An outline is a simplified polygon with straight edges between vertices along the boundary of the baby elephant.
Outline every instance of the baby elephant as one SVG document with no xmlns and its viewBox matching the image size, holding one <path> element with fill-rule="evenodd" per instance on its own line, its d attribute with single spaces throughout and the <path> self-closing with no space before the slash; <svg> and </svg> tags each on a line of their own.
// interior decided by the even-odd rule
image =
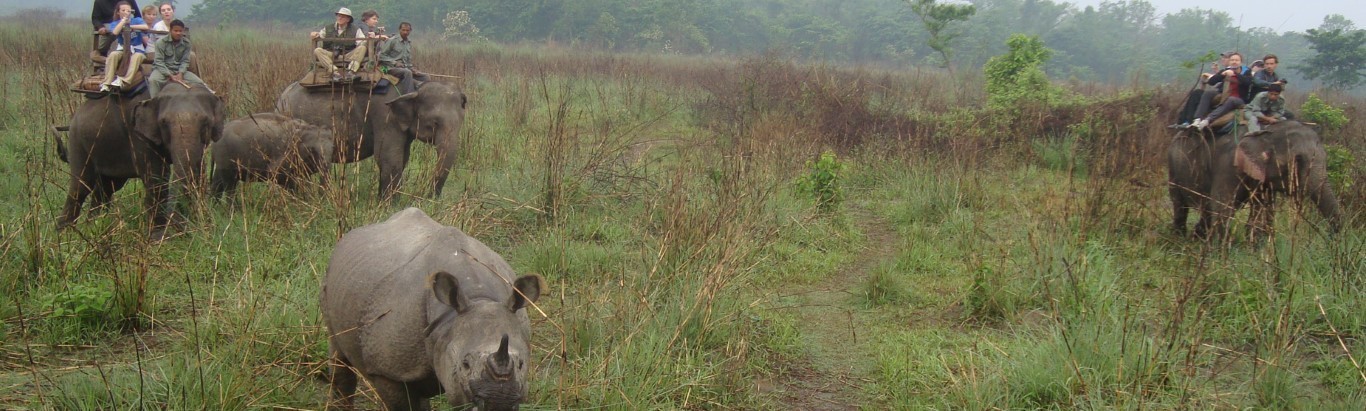
<svg viewBox="0 0 1366 411">
<path fill-rule="evenodd" d="M 223 137 L 212 145 L 214 167 L 211 182 L 212 193 L 216 198 L 235 189 L 240 181 L 265 181 L 272 180 L 292 191 L 296 189 L 296 180 L 323 171 L 320 181 L 325 184 L 334 149 L 334 145 L 331 134 L 324 129 L 275 113 L 259 113 L 225 123 Z"/>
</svg>

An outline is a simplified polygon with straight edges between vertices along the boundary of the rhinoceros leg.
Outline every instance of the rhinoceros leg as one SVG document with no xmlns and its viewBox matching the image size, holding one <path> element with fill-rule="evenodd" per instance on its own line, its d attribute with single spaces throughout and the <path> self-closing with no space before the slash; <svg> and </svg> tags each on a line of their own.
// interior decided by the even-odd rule
<svg viewBox="0 0 1366 411">
<path fill-rule="evenodd" d="M 367 375 L 367 379 L 374 388 L 386 410 L 393 411 L 429 411 L 431 403 L 403 382 L 394 381 L 384 377 Z"/>
<path fill-rule="evenodd" d="M 355 371 L 351 366 L 348 360 L 339 353 L 333 352 L 331 388 L 331 398 L 327 406 L 328 410 L 353 410 L 353 396 L 355 392 L 357 384 L 357 376 Z"/>
</svg>

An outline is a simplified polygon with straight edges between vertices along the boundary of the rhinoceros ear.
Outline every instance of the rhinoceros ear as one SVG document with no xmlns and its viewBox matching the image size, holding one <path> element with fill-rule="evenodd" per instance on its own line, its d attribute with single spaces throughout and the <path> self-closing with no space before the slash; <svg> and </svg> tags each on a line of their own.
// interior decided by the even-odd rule
<svg viewBox="0 0 1366 411">
<path fill-rule="evenodd" d="M 523 308 L 530 302 L 534 302 L 539 299 L 543 281 L 541 277 L 533 274 L 520 277 L 513 284 L 515 289 L 509 301 L 509 308 L 514 312 Z"/>
<path fill-rule="evenodd" d="M 435 297 L 439 301 L 456 309 L 457 313 L 464 313 L 469 308 L 469 304 L 464 295 L 460 292 L 458 281 L 454 276 L 443 271 L 432 274 L 429 278 L 429 283 Z"/>
</svg>

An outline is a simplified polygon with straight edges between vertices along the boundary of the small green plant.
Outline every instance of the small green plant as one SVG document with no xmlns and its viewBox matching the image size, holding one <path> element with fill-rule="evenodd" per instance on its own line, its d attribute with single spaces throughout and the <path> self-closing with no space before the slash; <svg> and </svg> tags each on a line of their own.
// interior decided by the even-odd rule
<svg viewBox="0 0 1366 411">
<path fill-rule="evenodd" d="M 911 298 L 910 287 L 896 269 L 895 264 L 886 263 L 878 266 L 863 280 L 862 291 L 865 305 L 870 308 L 891 304 L 909 302 Z"/>
<path fill-rule="evenodd" d="M 1014 311 L 1015 300 L 1007 289 L 1008 281 L 988 267 L 983 266 L 974 271 L 966 300 L 966 305 L 972 318 L 985 321 L 994 321 L 1003 320 Z"/>
<path fill-rule="evenodd" d="M 1344 147 L 1332 145 L 1326 146 L 1327 157 L 1327 169 L 1329 180 L 1335 189 L 1342 191 L 1349 189 L 1352 185 L 1353 180 L 1351 174 L 1355 167 L 1355 159 L 1351 151 Z"/>
<path fill-rule="evenodd" d="M 52 295 L 43 300 L 44 306 L 51 307 L 51 318 L 72 318 L 84 324 L 91 325 L 105 321 L 111 317 L 111 301 L 114 295 L 111 291 L 97 287 L 80 284 L 73 284 L 67 289 Z"/>
<path fill-rule="evenodd" d="M 1349 121 L 1343 109 L 1331 106 L 1314 94 L 1310 94 L 1301 108 L 1301 117 L 1306 121 L 1317 123 L 1325 130 L 1338 130 L 1345 126 Z"/>
<path fill-rule="evenodd" d="M 797 185 L 799 191 L 814 196 L 819 209 L 824 212 L 829 212 L 837 209 L 843 199 L 843 191 L 841 185 L 841 176 L 846 165 L 836 158 L 833 152 L 825 151 L 815 163 L 808 162 L 807 167 L 812 171 L 798 180 Z"/>
</svg>

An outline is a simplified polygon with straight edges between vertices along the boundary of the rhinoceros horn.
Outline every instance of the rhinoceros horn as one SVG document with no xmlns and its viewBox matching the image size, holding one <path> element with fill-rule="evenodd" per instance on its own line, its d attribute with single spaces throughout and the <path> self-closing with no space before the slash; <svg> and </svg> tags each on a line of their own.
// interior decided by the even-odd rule
<svg viewBox="0 0 1366 411">
<path fill-rule="evenodd" d="M 513 369 L 510 355 L 508 351 L 509 338 L 507 334 L 503 334 L 498 351 L 493 355 L 488 358 L 487 366 L 487 370 L 492 380 L 499 381 L 505 381 L 510 380 L 513 376 Z"/>
</svg>

